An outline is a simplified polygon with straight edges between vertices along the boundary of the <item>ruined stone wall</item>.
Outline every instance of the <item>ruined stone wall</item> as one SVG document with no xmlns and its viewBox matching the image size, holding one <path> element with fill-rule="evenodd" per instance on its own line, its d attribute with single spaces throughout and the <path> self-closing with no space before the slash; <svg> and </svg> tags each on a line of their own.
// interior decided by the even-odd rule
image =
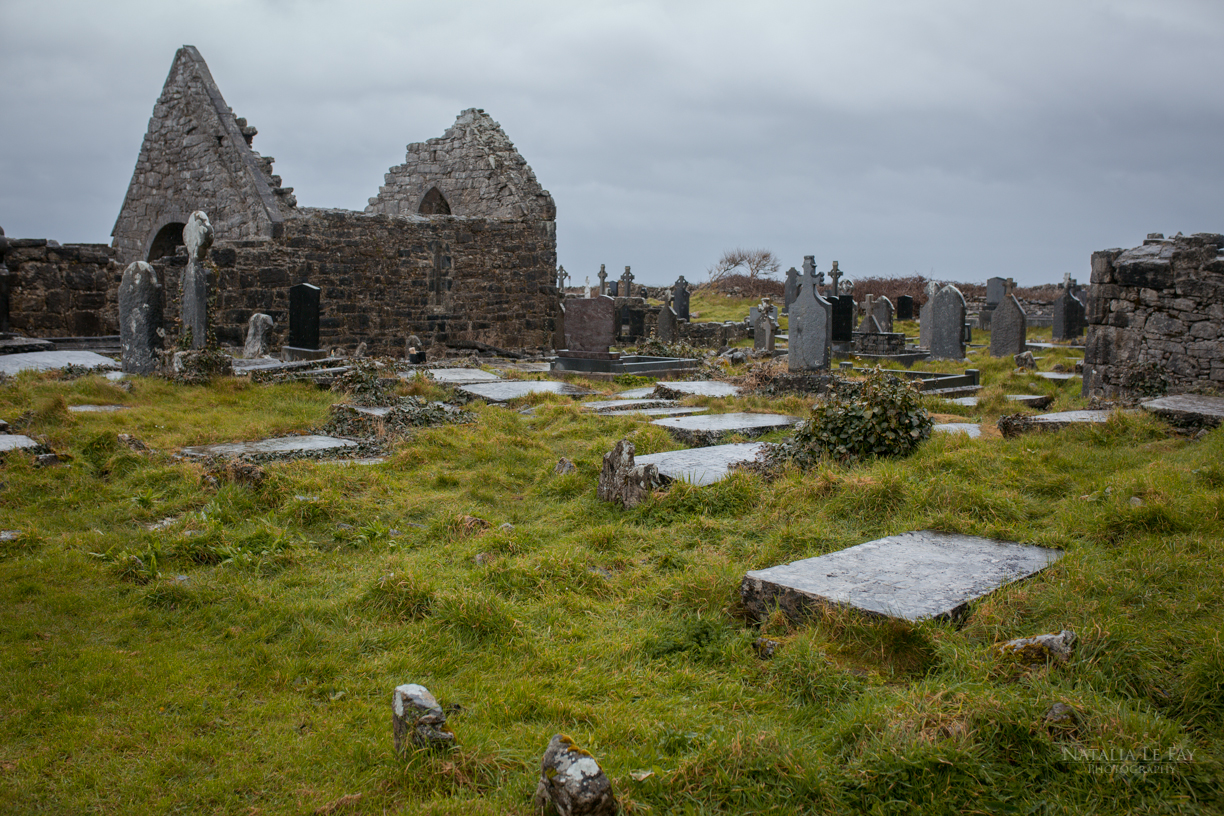
<svg viewBox="0 0 1224 816">
<path fill-rule="evenodd" d="M 0 242 L 0 263 L 8 269 L 9 303 L 8 323 L 10 330 L 34 337 L 96 336 L 119 334 L 117 292 L 123 268 L 116 262 L 114 250 L 103 244 L 60 244 L 44 239 L 10 239 Z"/>
<path fill-rule="evenodd" d="M 462 112 L 442 137 L 408 145 L 405 163 L 389 170 L 377 196 L 370 199 L 366 212 L 392 215 L 435 214 L 504 219 L 556 220 L 556 208 L 551 196 L 538 182 L 533 172 L 497 123 L 482 110 L 469 109 Z"/>
<path fill-rule="evenodd" d="M 1085 394 L 1132 397 L 1153 394 L 1167 386 L 1170 393 L 1210 390 L 1224 386 L 1224 236 L 1211 233 L 1168 239 L 1152 234 L 1142 246 L 1127 250 L 1114 249 L 1093 253 L 1085 361 Z"/>
<path fill-rule="evenodd" d="M 365 341 L 371 354 L 403 354 L 406 335 L 417 334 L 426 345 L 436 342 L 454 346 L 475 342 L 506 349 L 548 347 L 559 311 L 559 295 L 554 285 L 556 261 L 555 224 L 551 221 L 501 221 L 448 217 L 394 217 L 337 210 L 301 209 L 298 217 L 286 219 L 279 237 L 260 241 L 218 242 L 211 251 L 209 261 L 216 291 L 213 322 L 219 342 L 240 345 L 251 313 L 264 311 L 275 320 L 274 339 L 282 343 L 288 330 L 288 288 L 302 281 L 321 287 L 321 346 L 352 348 Z M 178 317 L 178 287 L 186 258 L 182 256 L 155 264 L 166 281 L 168 323 Z"/>
</svg>

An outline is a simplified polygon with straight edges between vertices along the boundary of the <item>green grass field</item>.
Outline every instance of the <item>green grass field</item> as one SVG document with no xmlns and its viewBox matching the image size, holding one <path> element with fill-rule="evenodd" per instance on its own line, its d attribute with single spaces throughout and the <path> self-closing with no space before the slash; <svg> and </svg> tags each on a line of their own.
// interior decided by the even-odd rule
<svg viewBox="0 0 1224 816">
<path fill-rule="evenodd" d="M 601 761 L 628 813 L 1189 813 L 1219 811 L 1224 720 L 1224 430 L 1193 440 L 1144 415 L 1116 415 L 1107 425 L 1010 439 L 934 437 L 909 458 L 786 473 L 772 484 L 747 473 L 701 489 L 679 483 L 630 512 L 595 500 L 601 456 L 623 437 L 644 453 L 680 448 L 663 430 L 640 420 L 584 415 L 565 397 L 534 396 L 535 416 L 475 403 L 476 423 L 424 430 L 394 445 L 385 464 L 354 467 L 308 461 L 269 464 L 262 486 L 206 482 L 203 466 L 170 457 L 178 446 L 304 431 L 322 425 L 337 395 L 305 385 L 260 386 L 234 381 L 191 387 L 138 378 L 129 392 L 103 379 L 24 374 L 0 386 L 0 416 L 72 457 L 64 466 L 37 469 L 27 454 L 9 454 L 0 466 L 0 528 L 23 531 L 0 552 L 0 813 L 316 813 L 529 814 L 540 756 L 553 733 L 567 732 Z M 984 598 L 960 628 L 832 616 L 799 628 L 776 616 L 759 629 L 744 621 L 737 591 L 744 571 L 833 551 L 884 535 L 930 528 L 1064 548 L 1066 557 L 1044 573 Z M 392 688 L 404 682 L 424 683 L 452 713 L 457 750 L 396 756 L 390 729 Z M 1077 385 L 1012 374 L 1010 364 L 973 354 L 986 384 L 980 409 L 930 402 L 930 411 L 994 424 L 1009 393 L 1052 393 L 1056 410 L 1082 406 Z M 1069 664 L 1022 667 L 994 651 L 1001 640 L 1066 628 L 1080 635 Z M 718 410 L 805 410 L 805 400 L 718 400 Z M 762 633 L 784 643 L 770 661 L 756 658 L 751 642 Z M 108 414 L 68 413 L 68 404 L 123 403 L 129 410 Z M 117 443 L 116 433 L 132 433 L 161 453 L 140 456 Z M 1043 715 L 1058 701 L 1075 710 L 1075 720 L 1050 725 Z M 576 462 L 575 474 L 552 474 L 560 456 Z M 1072 354 L 1047 354 L 1043 369 Z"/>
</svg>

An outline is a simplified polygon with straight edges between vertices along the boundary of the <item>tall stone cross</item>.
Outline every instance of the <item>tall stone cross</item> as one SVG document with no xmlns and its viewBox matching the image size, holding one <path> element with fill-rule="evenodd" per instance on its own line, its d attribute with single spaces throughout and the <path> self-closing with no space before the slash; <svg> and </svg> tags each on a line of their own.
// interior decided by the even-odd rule
<svg viewBox="0 0 1224 816">
<path fill-rule="evenodd" d="M 632 297 L 632 285 L 634 277 L 630 270 L 630 266 L 627 265 L 621 278 L 621 282 L 619 294 L 623 297 Z"/>
<path fill-rule="evenodd" d="M 842 276 L 842 272 L 839 270 L 837 261 L 833 261 L 831 271 L 829 272 L 829 276 L 832 281 L 832 295 L 836 297 L 839 295 L 839 281 Z"/>
<path fill-rule="evenodd" d="M 182 293 L 180 304 L 181 331 L 190 334 L 191 349 L 200 349 L 206 345 L 209 321 L 208 308 L 208 271 L 204 266 L 208 251 L 213 242 L 214 231 L 206 213 L 197 210 L 191 214 L 183 231 L 183 239 L 188 251 L 188 264 L 181 281 Z"/>
<path fill-rule="evenodd" d="M 1004 295 L 1005 297 L 1013 294 L 1013 292 L 1015 285 L 1013 278 L 1008 278 L 1005 283 L 1004 288 Z"/>
<path fill-rule="evenodd" d="M 1074 286 L 1074 282 L 1071 277 L 1069 272 L 1064 273 L 1063 284 L 1063 288 L 1066 290 L 1070 290 Z"/>
<path fill-rule="evenodd" d="M 607 274 L 606 269 L 604 264 L 601 264 L 598 276 L 600 282 L 599 285 L 599 293 L 601 296 L 607 294 L 607 286 L 606 282 Z"/>
<path fill-rule="evenodd" d="M 567 272 L 565 271 L 563 266 L 559 266 L 557 276 L 557 288 L 563 291 L 565 287 L 565 281 L 570 278 Z"/>
</svg>

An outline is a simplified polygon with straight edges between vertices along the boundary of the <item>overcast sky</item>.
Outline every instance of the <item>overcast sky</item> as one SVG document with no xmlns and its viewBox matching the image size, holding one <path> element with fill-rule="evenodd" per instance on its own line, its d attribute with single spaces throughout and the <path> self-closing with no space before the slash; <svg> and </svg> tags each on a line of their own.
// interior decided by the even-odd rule
<svg viewBox="0 0 1224 816">
<path fill-rule="evenodd" d="M 998 274 L 1027 284 L 1060 280 L 1065 271 L 1086 282 L 1092 250 L 1138 244 L 1148 232 L 1224 232 L 1224 3 L 1219 0 L 809 0 L 805 2 L 373 2 L 317 0 L 170 2 L 0 0 L 0 224 L 10 237 L 44 237 L 66 242 L 108 242 L 152 109 L 179 45 L 197 45 L 231 108 L 260 130 L 254 142 L 303 205 L 362 209 L 409 143 L 440 135 L 467 107 L 482 107 L 501 124 L 557 203 L 558 258 L 579 284 L 603 263 L 617 274 L 629 263 L 639 282 L 701 281 L 722 251 L 736 246 L 771 248 L 788 267 L 812 253 L 822 271 L 836 258 L 848 276 L 919 274 L 973 283 Z"/>
</svg>

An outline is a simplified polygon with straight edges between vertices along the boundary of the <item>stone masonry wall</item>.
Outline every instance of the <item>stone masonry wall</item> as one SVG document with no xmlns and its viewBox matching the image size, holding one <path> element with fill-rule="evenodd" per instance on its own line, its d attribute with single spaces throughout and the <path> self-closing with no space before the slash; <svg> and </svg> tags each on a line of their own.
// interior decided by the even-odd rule
<svg viewBox="0 0 1224 816">
<path fill-rule="evenodd" d="M 1093 253 L 1085 360 L 1085 395 L 1134 397 L 1152 393 L 1163 378 L 1170 393 L 1213 390 L 1224 386 L 1224 236 L 1209 233 L 1168 239 L 1154 233 L 1142 246 L 1127 250 L 1113 249 Z"/>
<path fill-rule="evenodd" d="M 11 330 L 35 337 L 99 336 L 119 334 L 117 294 L 122 268 L 115 260 L 115 252 L 105 244 L 60 244 L 44 239 L 9 239 L 0 243 L 0 264 L 8 268 L 9 286 L 9 326 Z"/>
<path fill-rule="evenodd" d="M 304 281 L 321 287 L 321 346 L 351 348 L 366 341 L 369 353 L 403 355 L 406 335 L 417 334 L 426 345 L 478 343 L 509 349 L 548 347 L 558 314 L 559 295 L 554 286 L 556 262 L 555 221 L 501 221 L 440 216 L 395 217 L 338 210 L 301 209 L 297 217 L 286 219 L 279 237 L 260 241 L 219 242 L 211 249 L 210 260 L 215 292 L 214 327 L 219 342 L 241 345 L 251 313 L 264 311 L 275 320 L 274 338 L 282 343 L 288 330 L 288 287 Z M 156 264 L 167 286 L 166 322 L 172 323 L 178 316 L 178 289 L 185 260 L 181 255 Z"/>
</svg>

